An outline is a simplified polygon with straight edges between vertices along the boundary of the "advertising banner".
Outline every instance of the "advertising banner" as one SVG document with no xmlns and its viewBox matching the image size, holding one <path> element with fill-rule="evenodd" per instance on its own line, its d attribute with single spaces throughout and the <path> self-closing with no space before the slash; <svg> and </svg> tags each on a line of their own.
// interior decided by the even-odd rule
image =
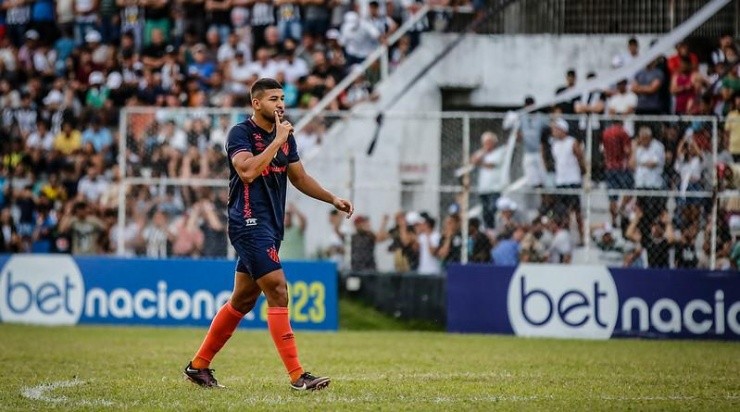
<svg viewBox="0 0 740 412">
<path fill-rule="evenodd" d="M 515 334 L 519 336 L 597 339 L 631 336 L 670 338 L 704 338 L 740 340 L 740 274 L 732 272 L 689 270 L 612 269 L 599 265 L 570 265 L 524 264 L 517 267 L 498 267 L 490 265 L 453 265 L 448 268 L 448 281 L 447 327 L 450 332 Z"/>
<path fill-rule="evenodd" d="M 50 325 L 98 324 L 152 325 L 161 326 L 208 326 L 216 311 L 229 299 L 234 279 L 235 262 L 224 260 L 201 260 L 173 259 L 169 260 L 127 259 L 99 257 L 72 257 L 68 255 L 19 255 L 0 256 L 0 321 L 10 323 L 24 323 Z M 294 329 L 336 330 L 338 326 L 338 303 L 336 269 L 334 264 L 329 262 L 295 262 L 285 261 L 283 265 L 289 284 L 291 322 Z M 239 326 L 247 328 L 266 328 L 267 303 L 261 295 L 253 311 L 247 314 Z"/>
</svg>

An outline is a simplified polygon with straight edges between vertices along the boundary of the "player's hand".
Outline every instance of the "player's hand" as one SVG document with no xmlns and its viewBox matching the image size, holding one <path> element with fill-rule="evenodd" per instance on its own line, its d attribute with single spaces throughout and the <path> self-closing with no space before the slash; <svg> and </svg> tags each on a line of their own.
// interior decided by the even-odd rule
<svg viewBox="0 0 740 412">
<path fill-rule="evenodd" d="M 332 202 L 333 206 L 338 210 L 347 213 L 347 220 L 351 217 L 354 211 L 354 208 L 351 202 L 348 200 L 337 197 L 335 197 Z"/>
<path fill-rule="evenodd" d="M 275 139 L 283 143 L 287 141 L 288 137 L 293 131 L 293 127 L 290 122 L 286 121 L 281 122 L 280 117 L 277 110 L 273 113 L 275 113 L 276 137 Z"/>
</svg>

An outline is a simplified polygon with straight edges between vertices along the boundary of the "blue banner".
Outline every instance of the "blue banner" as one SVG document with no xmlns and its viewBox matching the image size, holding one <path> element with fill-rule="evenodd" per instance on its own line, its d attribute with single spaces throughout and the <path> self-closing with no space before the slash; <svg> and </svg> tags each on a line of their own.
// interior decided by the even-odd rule
<svg viewBox="0 0 740 412">
<path fill-rule="evenodd" d="M 234 279 L 234 262 L 225 260 L 178 260 L 123 259 L 100 257 L 71 257 L 67 255 L 13 255 L 0 257 L 0 321 L 54 325 L 65 324 L 110 324 L 176 326 L 208 326 L 215 313 L 230 297 Z M 291 323 L 295 329 L 325 330 L 338 330 L 338 301 L 336 267 L 330 262 L 289 262 L 283 262 L 289 287 Z M 246 315 L 239 327 L 247 328 L 266 328 L 267 303 L 261 295 L 253 311 Z"/>
<path fill-rule="evenodd" d="M 453 265 L 448 268 L 447 289 L 448 293 L 447 326 L 450 332 L 515 334 L 521 336 L 598 339 L 617 337 L 703 338 L 740 340 L 740 275 L 736 272 L 681 270 L 610 269 L 600 265 L 572 265 L 525 264 L 517 267 L 499 267 L 488 265 Z"/>
</svg>

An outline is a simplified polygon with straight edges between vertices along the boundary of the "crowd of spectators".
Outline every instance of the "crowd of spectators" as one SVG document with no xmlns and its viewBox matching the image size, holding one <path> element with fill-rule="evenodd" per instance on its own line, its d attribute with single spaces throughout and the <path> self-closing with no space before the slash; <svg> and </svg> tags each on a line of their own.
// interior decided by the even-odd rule
<svg viewBox="0 0 740 412">
<path fill-rule="evenodd" d="M 630 79 L 625 79 L 612 86 L 590 91 L 571 100 L 520 116 L 518 122 L 524 174 L 529 188 L 540 189 L 541 196 L 524 196 L 520 204 L 502 195 L 505 149 L 494 132 L 483 132 L 479 147 L 469 156 L 476 173 L 480 215 L 468 220 L 468 240 L 463 240 L 459 207 L 453 205 L 440 224 L 426 212 L 398 212 L 390 229 L 387 216 L 374 231 L 365 215 L 357 218 L 350 236 L 352 271 L 375 271 L 374 245 L 389 238 L 387 250 L 393 254 L 394 269 L 400 272 L 413 271 L 423 274 L 443 273 L 446 263 L 461 261 L 462 245 L 467 242 L 468 261 L 513 266 L 521 262 L 569 263 L 587 258 L 610 266 L 644 268 L 709 268 L 713 225 L 711 217 L 716 195 L 740 189 L 740 63 L 735 42 L 730 35 L 722 35 L 708 62 L 702 62 L 683 41 L 676 46 L 676 54 L 656 59 Z M 725 195 L 717 200 L 716 267 L 721 269 L 740 268 L 740 198 Z M 585 182 L 608 189 L 609 211 L 601 216 L 594 214 L 589 228 L 583 226 L 580 197 Z M 720 121 L 717 162 L 712 155 L 712 123 L 704 120 L 635 122 L 633 115 L 690 115 L 714 117 Z M 613 58 L 614 69 L 628 63 L 640 54 L 638 40 L 630 38 L 627 51 Z M 556 94 L 578 86 L 576 70 L 566 72 L 566 84 L 554 90 Z M 594 255 L 575 257 L 588 240 Z M 586 153 L 586 135 L 593 137 L 593 153 Z M 609 116 L 593 123 L 588 119 L 588 114 Z M 524 106 L 536 107 L 534 99 L 528 96 Z M 633 196 L 628 190 L 646 191 L 645 195 Z M 586 80 L 593 80 L 597 74 L 588 72 Z"/>
<path fill-rule="evenodd" d="M 259 77 L 273 77 L 284 83 L 287 108 L 310 108 L 426 2 L 419 0 L 12 0 L 0 1 L 0 213 L 3 223 L 0 245 L 1 252 L 70 252 L 78 254 L 111 253 L 116 247 L 118 237 L 124 236 L 126 254 L 153 256 L 225 256 L 226 242 L 223 233 L 223 195 L 218 189 L 146 186 L 130 186 L 125 194 L 127 227 L 116 227 L 121 171 L 117 169 L 120 139 L 126 139 L 126 175 L 136 177 L 203 178 L 223 180 L 227 173 L 223 144 L 229 127 L 243 117 L 213 115 L 207 108 L 239 108 L 249 106 L 248 87 Z M 328 108 L 345 109 L 372 97 L 371 79 L 362 76 Z M 389 51 L 392 68 L 401 63 L 418 41 L 419 34 L 431 27 L 426 17 Z M 303 152 L 321 143 L 324 125 L 315 121 L 296 136 Z M 190 108 L 186 115 L 161 114 L 152 108 Z M 146 108 L 121 119 L 120 108 Z M 126 122 L 126 136 L 119 136 L 119 122 Z M 442 0 L 428 3 L 442 5 L 449 3 Z"/>
<path fill-rule="evenodd" d="M 528 259 L 540 255 L 533 250 L 545 250 L 549 261 L 570 262 L 577 248 L 585 243 L 587 235 L 598 252 L 598 260 L 611 265 L 637 267 L 709 267 L 713 224 L 711 220 L 715 195 L 738 189 L 733 180 L 740 170 L 740 80 L 740 61 L 732 35 L 721 35 L 717 49 L 708 55 L 709 61 L 703 63 L 684 41 L 677 44 L 675 55 L 657 58 L 633 77 L 611 86 L 588 91 L 570 100 L 522 115 L 517 119 L 522 150 L 522 166 L 528 187 L 545 193 L 539 198 L 525 197 L 522 209 L 536 217 L 524 226 L 524 236 L 519 236 L 520 253 Z M 503 171 L 495 141 L 485 134 L 481 138 L 481 149 L 470 157 L 478 171 L 478 186 L 483 219 L 495 245 L 502 232 L 490 216 L 496 214 Z M 719 268 L 738 267 L 740 256 L 740 205 L 733 197 L 721 197 L 717 202 L 718 212 L 716 254 Z M 586 183 L 608 189 L 609 214 L 587 228 L 582 223 L 580 194 Z M 630 38 L 626 52 L 613 57 L 614 69 L 627 64 L 640 54 L 638 41 Z M 552 243 L 545 234 L 542 249 L 525 236 L 535 227 L 539 231 L 543 222 L 554 235 Z M 634 115 L 670 115 L 705 116 L 674 121 L 635 121 Z M 570 69 L 566 74 L 566 84 L 556 89 L 555 94 L 577 87 L 577 72 Z M 719 120 L 717 158 L 713 157 L 712 122 L 704 119 L 713 118 Z M 516 231 L 504 229 L 505 239 L 517 239 Z M 536 108 L 535 100 L 528 96 L 524 106 Z M 586 153 L 588 135 L 591 139 L 592 153 Z M 642 196 L 619 191 L 646 191 Z M 593 80 L 597 74 L 588 72 L 585 80 Z M 586 115 L 603 115 L 597 119 Z"/>
<path fill-rule="evenodd" d="M 242 117 L 215 115 L 206 108 L 245 107 L 251 82 L 260 77 L 275 77 L 284 83 L 288 108 L 310 108 L 425 2 L 408 0 L 177 0 L 17 0 L 0 2 L 0 226 L 0 252 L 69 252 L 79 254 L 111 253 L 122 238 L 127 256 L 224 256 L 227 244 L 223 224 L 224 190 L 205 187 L 131 186 L 122 194 L 117 163 L 120 139 L 126 139 L 126 176 L 223 179 L 227 173 L 222 147 L 229 126 Z M 579 195 L 542 196 L 533 219 L 531 204 L 499 196 L 501 151 L 496 134 L 484 134 L 480 150 L 471 157 L 479 172 L 482 218 L 461 222 L 459 208 L 438 220 L 426 213 L 400 213 L 374 230 L 366 216 L 357 217 L 351 236 L 332 224 L 331 246 L 325 250 L 325 256 L 341 262 L 349 235 L 353 270 L 371 270 L 376 266 L 373 254 L 362 253 L 389 239 L 396 270 L 439 273 L 447 263 L 461 260 L 462 242 L 466 242 L 470 261 L 508 265 L 523 261 L 571 262 L 575 248 L 589 232 L 607 260 L 627 266 L 707 266 L 709 199 L 690 197 L 690 192 L 713 191 L 710 178 L 711 128 L 701 122 L 635 124 L 630 114 L 687 114 L 719 116 L 722 120 L 718 177 L 730 187 L 738 188 L 740 145 L 740 82 L 737 47 L 732 36 L 723 36 L 707 62 L 703 62 L 682 42 L 673 56 L 657 59 L 635 76 L 605 90 L 596 90 L 551 108 L 551 113 L 533 113 L 520 119 L 525 168 L 531 186 L 580 190 L 585 170 L 583 140 L 589 126 L 597 140 L 590 165 L 592 181 L 607 183 L 608 187 L 676 190 L 675 207 L 668 209 L 664 198 L 612 196 L 611 219 L 583 228 Z M 736 265 L 740 250 L 730 234 L 740 208 L 734 199 L 719 201 L 718 256 L 725 266 Z M 444 23 L 445 13 L 424 18 L 390 50 L 390 67 L 397 67 L 419 42 L 419 33 Z M 329 109 L 346 109 L 373 97 L 370 71 L 331 104 Z M 304 152 L 321 143 L 325 126 L 317 120 L 296 136 Z M 301 245 L 305 221 L 294 207 L 289 214 L 291 243 Z M 638 41 L 631 39 L 626 52 L 614 57 L 613 66 L 627 64 L 640 53 Z M 624 115 L 621 120 L 588 125 L 582 114 Z M 126 204 L 126 227 L 118 228 L 117 205 L 122 196 Z M 190 108 L 188 114 L 161 114 L 150 107 Z M 578 74 L 570 70 L 560 91 L 577 86 Z M 120 108 L 147 108 L 120 119 Z M 126 121 L 127 136 L 117 135 L 121 121 Z M 462 223 L 468 224 L 469 240 L 462 240 Z M 575 232 L 568 211 L 574 212 Z"/>
</svg>

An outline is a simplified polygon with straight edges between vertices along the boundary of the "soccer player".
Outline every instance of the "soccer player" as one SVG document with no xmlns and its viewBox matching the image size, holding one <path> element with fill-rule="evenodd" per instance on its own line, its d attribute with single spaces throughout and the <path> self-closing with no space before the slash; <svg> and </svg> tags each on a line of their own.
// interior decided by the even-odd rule
<svg viewBox="0 0 740 412">
<path fill-rule="evenodd" d="M 226 148 L 228 155 L 230 172 L 228 210 L 228 233 L 230 241 L 238 255 L 233 292 L 229 301 L 218 311 L 200 348 L 184 371 L 185 376 L 194 383 L 207 388 L 221 387 L 209 367 L 215 355 L 229 339 L 243 317 L 253 309 L 260 293 L 264 292 L 267 302 L 267 324 L 275 346 L 290 376 L 291 387 L 296 390 L 314 390 L 326 388 L 331 380 L 326 377 L 317 377 L 304 370 L 299 362 L 296 343 L 289 320 L 286 278 L 281 266 L 278 253 L 283 233 L 287 180 L 306 195 L 331 204 L 338 210 L 347 213 L 349 219 L 353 212 L 353 205 L 349 201 L 336 196 L 324 188 L 306 172 L 299 158 L 291 124 L 284 120 L 284 95 L 281 84 L 273 79 L 263 78 L 254 83 L 251 90 L 252 117 L 234 126 L 227 136 Z"/>
</svg>

